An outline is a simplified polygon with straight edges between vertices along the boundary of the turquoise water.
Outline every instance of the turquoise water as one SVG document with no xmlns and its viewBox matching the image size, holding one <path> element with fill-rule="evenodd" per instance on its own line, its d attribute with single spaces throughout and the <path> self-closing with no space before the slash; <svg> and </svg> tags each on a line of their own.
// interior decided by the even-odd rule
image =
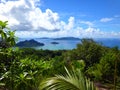
<svg viewBox="0 0 120 90">
<path fill-rule="evenodd" d="M 60 40 L 46 39 L 34 39 L 37 41 L 44 43 L 45 45 L 41 47 L 34 47 L 37 49 L 42 49 L 55 50 L 60 50 L 67 49 L 68 50 L 76 48 L 76 46 L 79 42 L 80 44 L 80 40 Z M 51 42 L 57 42 L 60 44 L 51 44 Z"/>
<path fill-rule="evenodd" d="M 33 48 L 38 49 L 42 49 L 46 50 L 44 49 L 53 50 L 61 50 L 65 49 L 68 50 L 76 48 L 77 44 L 81 43 L 81 41 L 79 40 L 60 40 L 46 39 L 33 39 L 37 41 L 46 44 L 44 46 L 34 47 Z M 103 38 L 105 39 L 101 38 L 103 39 L 98 38 L 100 39 L 94 39 L 95 41 L 103 45 L 103 46 L 112 47 L 118 46 L 120 49 L 120 39 L 116 39 L 108 38 L 110 39 Z M 51 42 L 57 42 L 60 44 L 51 44 Z M 20 39 L 19 41 L 30 40 L 28 39 Z"/>
</svg>

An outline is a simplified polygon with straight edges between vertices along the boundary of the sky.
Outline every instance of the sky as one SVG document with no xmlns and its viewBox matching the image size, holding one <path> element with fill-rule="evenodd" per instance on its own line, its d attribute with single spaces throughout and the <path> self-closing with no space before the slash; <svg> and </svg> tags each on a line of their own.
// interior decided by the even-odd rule
<svg viewBox="0 0 120 90">
<path fill-rule="evenodd" d="M 88 38 L 120 38 L 120 0 L 0 0 L 0 20 L 4 21 L 8 21 L 8 25 L 12 30 L 16 30 L 15 36 L 22 38 L 31 38 L 50 37 L 54 38 L 59 37 L 69 37 Z"/>
</svg>

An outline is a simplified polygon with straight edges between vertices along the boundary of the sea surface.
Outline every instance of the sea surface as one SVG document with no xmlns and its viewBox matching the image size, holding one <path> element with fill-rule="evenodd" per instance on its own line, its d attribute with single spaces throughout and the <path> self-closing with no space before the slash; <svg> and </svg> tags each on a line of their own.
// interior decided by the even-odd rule
<svg viewBox="0 0 120 90">
<path fill-rule="evenodd" d="M 81 40 L 56 40 L 48 38 L 36 38 L 38 39 L 33 39 L 37 41 L 46 44 L 43 46 L 33 47 L 31 48 L 40 49 L 47 50 L 45 49 L 52 50 L 65 50 L 63 49 L 68 50 L 75 49 L 77 46 L 77 44 L 81 43 Z M 95 42 L 99 43 L 104 46 L 109 47 L 113 47 L 118 46 L 119 50 L 120 48 L 120 38 L 96 38 L 92 40 L 97 41 Z M 19 38 L 18 43 L 20 41 L 29 40 L 31 39 L 24 39 L 26 38 L 22 39 L 24 38 L 20 39 Z M 57 42 L 60 44 L 51 44 L 51 42 Z"/>
</svg>

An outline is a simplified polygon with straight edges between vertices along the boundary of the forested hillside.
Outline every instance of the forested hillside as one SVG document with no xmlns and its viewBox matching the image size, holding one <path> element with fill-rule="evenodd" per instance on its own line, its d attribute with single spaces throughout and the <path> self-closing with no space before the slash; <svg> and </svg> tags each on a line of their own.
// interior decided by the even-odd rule
<svg viewBox="0 0 120 90">
<path fill-rule="evenodd" d="M 98 83 L 104 88 L 115 90 L 119 90 L 120 88 L 120 51 L 118 47 L 110 48 L 100 45 L 102 44 L 97 43 L 91 39 L 82 39 L 80 44 L 77 45 L 76 49 L 68 50 L 54 50 L 56 51 L 48 50 L 38 50 L 31 48 L 14 48 L 16 39 L 15 35 L 15 31 L 11 30 L 7 28 L 7 22 L 4 22 L 0 21 L 0 74 L 0 90 L 95 90 L 99 87 Z"/>
</svg>

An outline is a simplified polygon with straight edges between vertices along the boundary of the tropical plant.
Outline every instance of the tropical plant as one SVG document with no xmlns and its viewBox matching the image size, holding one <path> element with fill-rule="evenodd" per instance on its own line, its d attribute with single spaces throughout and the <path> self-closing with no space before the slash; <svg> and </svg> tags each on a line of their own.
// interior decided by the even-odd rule
<svg viewBox="0 0 120 90">
<path fill-rule="evenodd" d="M 6 40 L 7 36 L 4 30 L 6 28 L 7 24 L 8 21 L 2 22 L 1 20 L 0 23 L 0 33 L 2 41 L 5 37 Z"/>
<path fill-rule="evenodd" d="M 13 61 L 11 65 L 9 71 L 8 69 L 5 73 L 1 73 L 0 82 L 1 80 L 0 84 L 1 84 L 0 86 L 5 86 L 7 89 L 12 90 L 38 90 L 38 88 L 39 84 L 43 77 L 44 74 L 44 77 L 48 77 L 46 76 L 50 74 L 48 74 L 51 70 L 49 69 L 53 66 L 50 65 L 52 65 L 52 61 L 48 61 L 38 60 L 37 61 L 33 59 L 32 60 L 29 58 L 24 58 L 26 59 L 22 59 L 18 61 L 17 60 Z M 45 72 L 47 73 L 45 76 Z"/>
<path fill-rule="evenodd" d="M 15 35 L 15 31 L 14 31 L 7 27 L 8 23 L 8 21 L 2 22 L 4 21 L 0 21 L 0 64 L 1 66 L 5 66 L 6 69 L 9 69 L 10 64 L 14 59 L 16 54 L 15 54 L 13 49 L 11 47 L 15 45 L 15 39 L 16 39 Z M 0 70 L 4 71 L 4 67 L 1 67 Z"/>
<path fill-rule="evenodd" d="M 16 54 L 15 52 L 15 48 L 14 51 L 12 47 L 15 45 L 15 39 L 16 39 L 15 35 L 15 31 L 14 31 L 7 27 L 8 23 L 8 21 L 0 21 L 0 88 L 5 86 L 5 89 L 8 82 L 10 79 L 10 81 L 12 80 L 11 73 L 13 70 L 11 72 L 11 67 L 15 59 Z M 8 83 L 12 83 L 7 86 L 9 86 L 13 83 L 11 82 Z M 9 80 L 8 80 L 4 79 L 7 78 L 9 78 Z"/>
<path fill-rule="evenodd" d="M 55 75 L 55 77 L 52 77 L 45 80 L 40 84 L 39 89 L 42 90 L 96 90 L 98 89 L 94 86 L 93 82 L 90 81 L 90 79 L 88 79 L 85 77 L 83 75 L 80 70 L 77 70 L 77 71 L 73 69 L 72 71 L 68 71 L 67 67 L 66 69 L 65 67 L 66 73 L 65 75 Z"/>
<path fill-rule="evenodd" d="M 86 69 L 90 66 L 94 65 L 94 64 L 99 62 L 102 56 L 107 52 L 107 48 L 105 48 L 99 43 L 98 43 L 91 39 L 82 39 L 80 44 L 77 45 L 77 48 L 72 50 L 68 52 L 67 53 L 65 56 L 65 57 L 69 57 L 71 61 L 72 60 L 84 60 L 86 65 L 85 69 Z"/>
<path fill-rule="evenodd" d="M 8 23 L 8 21 L 2 22 L 4 21 L 0 21 L 0 48 L 7 48 L 15 45 L 15 39 L 16 39 L 15 35 L 15 31 L 14 31 L 7 27 Z"/>
</svg>

